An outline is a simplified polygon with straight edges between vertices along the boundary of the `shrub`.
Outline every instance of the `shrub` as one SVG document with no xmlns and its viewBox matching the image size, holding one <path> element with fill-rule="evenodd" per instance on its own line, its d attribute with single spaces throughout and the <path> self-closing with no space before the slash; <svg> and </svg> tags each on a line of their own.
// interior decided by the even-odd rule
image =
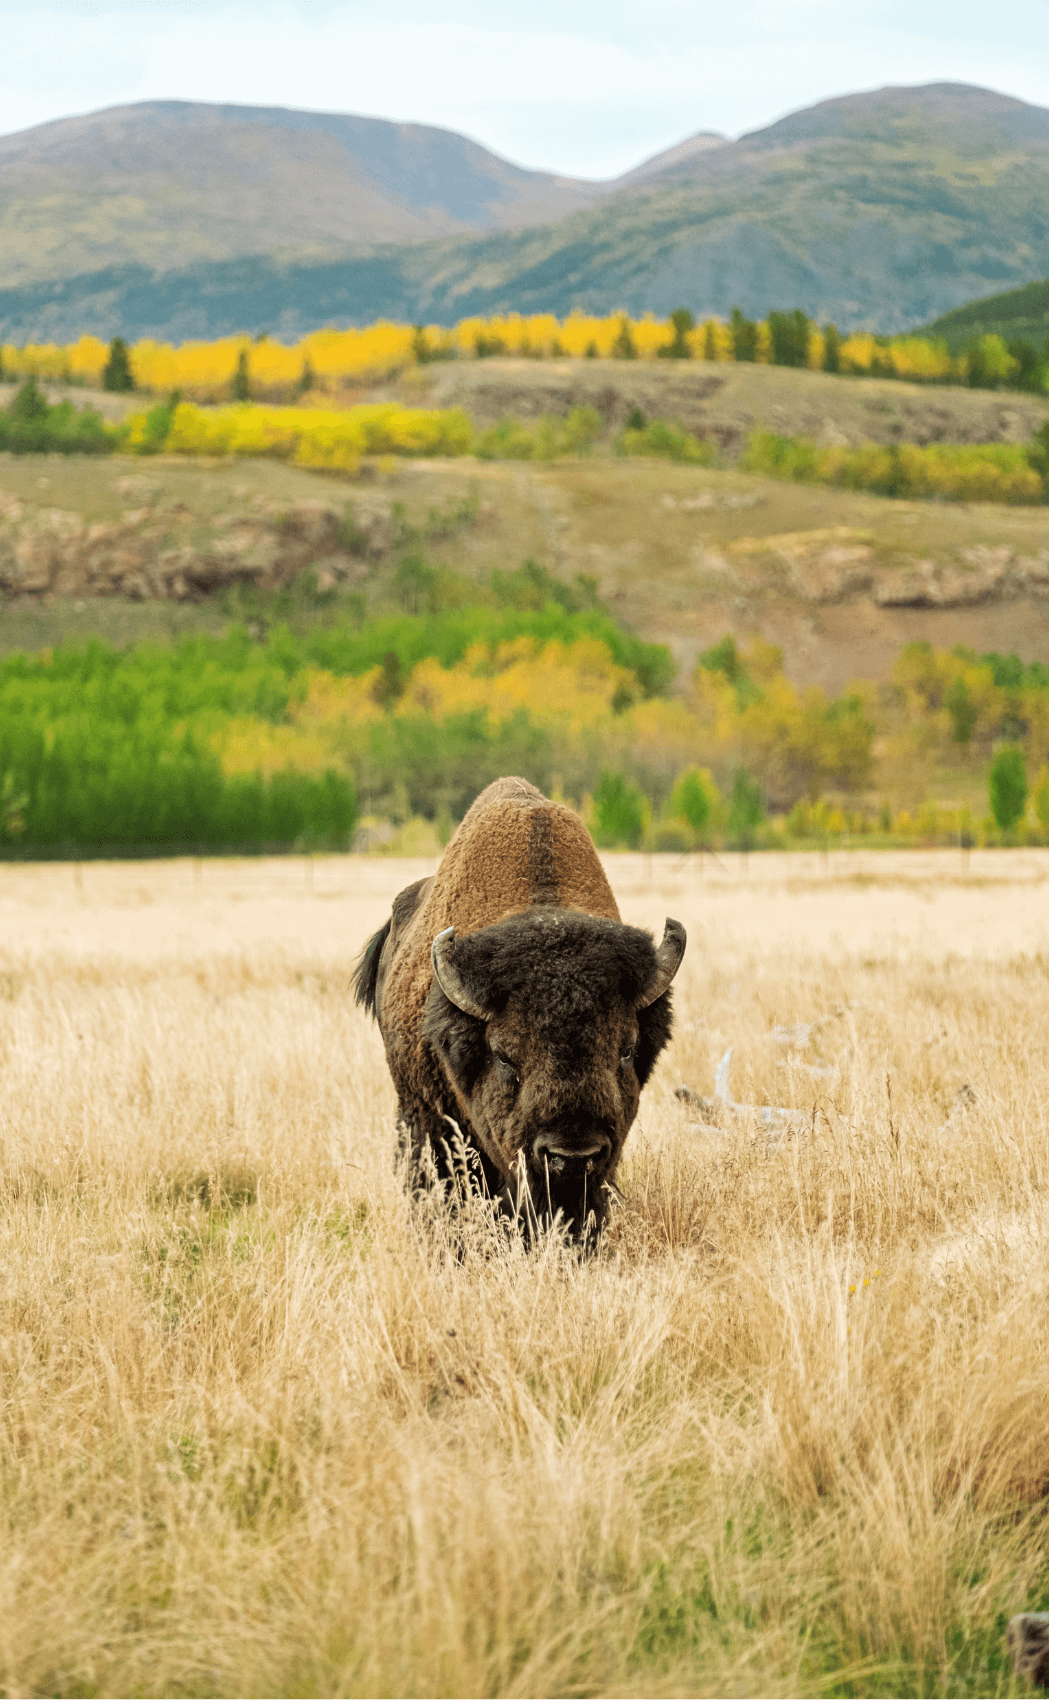
<svg viewBox="0 0 1049 1700">
<path fill-rule="evenodd" d="M 992 813 L 999 828 L 1009 832 L 1023 817 L 1028 791 L 1028 785 L 1023 752 L 1014 745 L 998 751 L 991 768 L 989 780 L 989 796 Z"/>
<path fill-rule="evenodd" d="M 116 445 L 117 435 L 106 427 L 100 415 L 93 409 L 76 410 L 68 400 L 51 406 L 31 376 L 21 387 L 6 410 L 0 408 L 0 448 L 15 453 L 46 453 L 50 452 L 94 454 L 111 452 Z"/>
<path fill-rule="evenodd" d="M 616 444 L 616 453 L 664 458 L 681 463 L 709 466 L 714 458 L 713 446 L 681 428 L 662 420 L 653 420 L 637 426 L 628 421 Z"/>
</svg>

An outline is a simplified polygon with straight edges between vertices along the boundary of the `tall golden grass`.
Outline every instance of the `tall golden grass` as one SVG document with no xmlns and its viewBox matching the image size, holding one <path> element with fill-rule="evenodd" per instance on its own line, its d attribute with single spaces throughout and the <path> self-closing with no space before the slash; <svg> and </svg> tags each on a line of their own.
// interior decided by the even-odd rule
<svg viewBox="0 0 1049 1700">
<path fill-rule="evenodd" d="M 609 858 L 625 917 L 659 927 L 668 911 L 690 928 L 674 1041 L 644 1099 L 606 1243 L 585 1262 L 550 1239 L 533 1252 L 491 1242 L 481 1213 L 459 1261 L 430 1211 L 412 1211 L 395 1173 L 392 1090 L 376 1032 L 350 1004 L 350 963 L 396 891 L 427 866 L 339 859 L 0 869 L 0 1177 L 2 1181 L 0 1687 L 7 1694 L 942 1694 L 1011 1692 L 1003 1624 L 1012 1611 L 1049 1605 L 1045 1512 L 1049 1470 L 1049 1089 L 1044 1039 L 1049 1017 L 1049 854 L 1033 851 L 936 856 L 751 859 L 748 867 Z M 674 1094 L 680 1082 L 710 1097 L 717 1060 L 732 1043 L 735 1098 L 797 1107 L 801 1130 L 773 1144 L 747 1115 L 713 1129 Z M 818 1020 L 818 1031 L 782 1045 L 773 1028 Z"/>
</svg>

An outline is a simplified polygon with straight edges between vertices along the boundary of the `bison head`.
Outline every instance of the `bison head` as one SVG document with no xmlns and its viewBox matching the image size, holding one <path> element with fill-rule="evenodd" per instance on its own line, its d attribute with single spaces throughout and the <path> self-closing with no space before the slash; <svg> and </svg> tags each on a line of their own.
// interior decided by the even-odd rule
<svg viewBox="0 0 1049 1700">
<path fill-rule="evenodd" d="M 504 1181 L 504 1197 L 517 1208 L 525 1205 L 544 1216 L 560 1211 L 579 1233 L 592 1211 L 599 1225 L 605 1213 L 607 1189 L 637 1110 L 640 1092 L 669 1036 L 671 1023 L 669 988 L 685 949 L 685 928 L 670 919 L 658 950 L 647 933 L 631 926 L 567 910 L 535 908 L 458 939 L 450 927 L 433 942 L 434 979 L 425 1008 L 423 1033 L 437 1054 L 475 1138 Z"/>
</svg>

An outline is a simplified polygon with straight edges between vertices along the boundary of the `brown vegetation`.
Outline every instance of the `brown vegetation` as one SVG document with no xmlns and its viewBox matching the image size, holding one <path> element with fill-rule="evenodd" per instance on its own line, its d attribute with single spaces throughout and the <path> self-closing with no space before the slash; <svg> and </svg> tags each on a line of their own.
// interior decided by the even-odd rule
<svg viewBox="0 0 1049 1700">
<path fill-rule="evenodd" d="M 1049 1460 L 1042 1413 L 1049 1397 L 1047 1157 L 1045 853 L 954 855 L 775 859 L 721 867 L 613 857 L 607 866 L 626 920 L 649 925 L 680 914 L 693 941 L 678 981 L 678 1031 L 642 1106 L 603 1254 L 581 1263 L 557 1247 L 493 1249 L 482 1219 L 460 1262 L 434 1222 L 413 1214 L 395 1173 L 391 1090 L 377 1034 L 350 1003 L 350 962 L 401 887 L 433 866 L 337 860 L 6 869 L 0 881 L 0 1121 L 3 1151 L 0 1470 L 7 1535 L 0 1585 L 0 1684 L 17 1693 L 1010 1693 L 1005 1618 L 1048 1603 L 1043 1519 Z M 794 1133 L 775 1142 L 747 1114 L 714 1131 L 675 1088 L 711 1098 L 716 1064 L 730 1044 L 735 1097 L 795 1108 Z"/>
</svg>

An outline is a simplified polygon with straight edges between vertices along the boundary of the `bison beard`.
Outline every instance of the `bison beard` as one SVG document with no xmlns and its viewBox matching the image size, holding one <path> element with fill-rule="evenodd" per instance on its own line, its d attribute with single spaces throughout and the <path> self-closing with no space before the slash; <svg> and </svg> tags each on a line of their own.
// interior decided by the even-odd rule
<svg viewBox="0 0 1049 1700">
<path fill-rule="evenodd" d="M 357 999 L 377 1016 L 398 1095 L 417 1185 L 427 1176 L 455 1185 L 448 1122 L 457 1123 L 484 1188 L 526 1223 L 559 1215 L 576 1236 L 603 1222 L 612 1180 L 644 1086 L 671 1030 L 669 985 L 684 953 L 684 929 L 670 920 L 658 952 L 649 934 L 622 923 L 591 841 L 577 817 L 521 780 L 501 780 L 478 798 L 450 844 L 436 876 L 399 894 L 389 922 L 366 945 L 356 976 Z"/>
</svg>

